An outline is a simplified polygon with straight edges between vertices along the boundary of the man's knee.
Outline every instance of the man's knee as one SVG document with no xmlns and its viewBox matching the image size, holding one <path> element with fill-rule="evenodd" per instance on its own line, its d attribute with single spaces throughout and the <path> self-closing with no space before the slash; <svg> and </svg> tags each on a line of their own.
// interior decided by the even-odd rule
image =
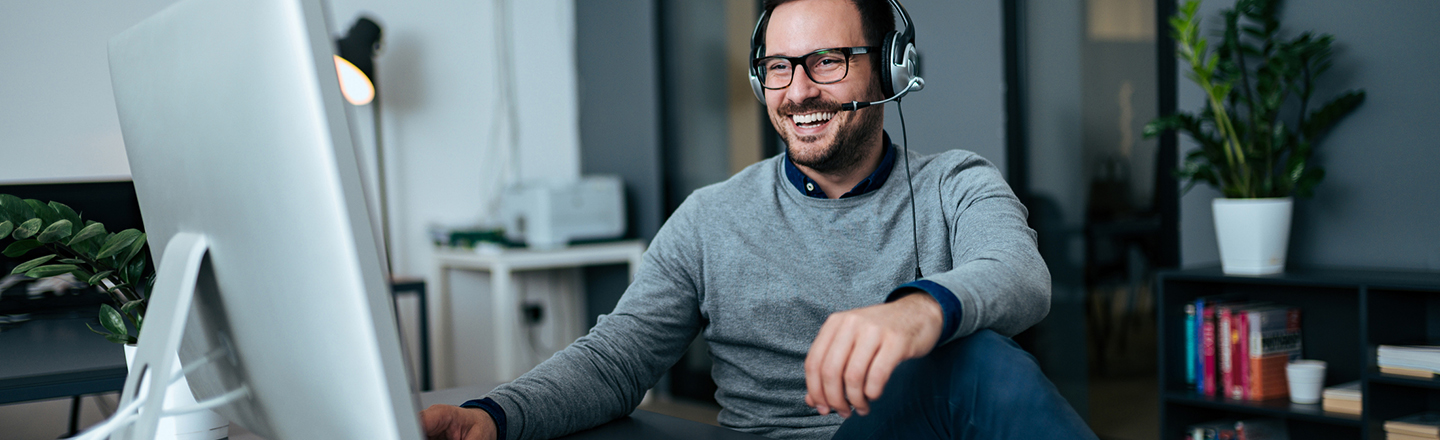
<svg viewBox="0 0 1440 440">
<path fill-rule="evenodd" d="M 957 391 L 973 393 L 976 400 L 990 404 L 1020 403 L 1031 399 L 1048 385 L 1048 381 L 1040 370 L 1034 358 L 1009 338 L 990 330 L 981 330 L 937 349 L 943 357 L 940 361 L 948 364 Z"/>
</svg>

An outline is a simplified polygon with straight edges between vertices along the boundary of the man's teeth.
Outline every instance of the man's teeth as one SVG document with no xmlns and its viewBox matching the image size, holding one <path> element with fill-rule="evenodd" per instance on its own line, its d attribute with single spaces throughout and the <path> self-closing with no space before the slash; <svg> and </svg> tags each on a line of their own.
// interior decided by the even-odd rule
<svg viewBox="0 0 1440 440">
<path fill-rule="evenodd" d="M 800 115 L 792 115 L 793 119 L 796 124 L 813 124 L 827 121 L 834 116 L 834 112 L 828 112 L 824 113 L 815 113 Z"/>
</svg>

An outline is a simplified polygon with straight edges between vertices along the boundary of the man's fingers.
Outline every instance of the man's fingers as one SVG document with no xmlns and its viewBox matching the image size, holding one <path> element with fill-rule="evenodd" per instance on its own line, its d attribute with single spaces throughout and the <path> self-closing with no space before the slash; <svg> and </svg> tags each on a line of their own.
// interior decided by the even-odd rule
<svg viewBox="0 0 1440 440">
<path fill-rule="evenodd" d="M 850 406 L 845 397 L 844 372 L 854 344 L 856 332 L 848 327 L 842 330 L 838 330 L 826 354 L 821 366 L 821 382 L 823 393 L 823 400 L 827 406 L 846 417 L 850 415 Z"/>
<path fill-rule="evenodd" d="M 864 332 L 857 336 L 843 375 L 845 394 L 850 406 L 854 407 L 857 414 L 863 416 L 869 414 L 869 399 L 865 395 L 865 387 L 868 371 L 877 352 L 880 348 L 882 338 L 879 332 Z"/>
<path fill-rule="evenodd" d="M 869 366 L 864 388 L 865 397 L 871 401 L 878 399 L 881 395 L 887 382 L 894 370 L 903 359 L 903 341 L 895 341 L 902 343 L 882 344 Z"/>
<path fill-rule="evenodd" d="M 821 329 L 815 340 L 811 345 L 804 364 L 807 392 L 807 404 L 818 409 L 820 414 L 829 414 L 829 407 L 825 405 L 824 393 L 822 385 L 821 367 L 830 347 L 830 342 L 834 336 L 836 326 L 828 319 Z"/>
</svg>

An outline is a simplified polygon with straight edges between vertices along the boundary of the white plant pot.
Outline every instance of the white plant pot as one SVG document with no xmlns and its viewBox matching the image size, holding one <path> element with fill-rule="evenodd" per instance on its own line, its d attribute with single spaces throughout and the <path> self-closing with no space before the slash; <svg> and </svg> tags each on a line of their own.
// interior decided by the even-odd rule
<svg viewBox="0 0 1440 440">
<path fill-rule="evenodd" d="M 1219 198 L 1213 200 L 1212 207 L 1223 272 L 1229 275 L 1266 275 L 1284 272 L 1294 199 L 1288 198 L 1229 199 Z"/>
<path fill-rule="evenodd" d="M 192 413 L 160 418 L 157 428 L 155 440 L 218 440 L 228 438 L 228 430 L 230 423 L 227 419 L 213 411 L 206 410 Z M 185 378 L 181 377 L 178 381 L 169 385 L 166 391 L 164 408 L 173 408 L 194 405 L 196 401 Z M 126 344 L 124 349 L 127 367 L 132 366 L 137 346 Z M 177 355 L 171 375 L 163 376 L 167 378 L 183 369 Z"/>
</svg>

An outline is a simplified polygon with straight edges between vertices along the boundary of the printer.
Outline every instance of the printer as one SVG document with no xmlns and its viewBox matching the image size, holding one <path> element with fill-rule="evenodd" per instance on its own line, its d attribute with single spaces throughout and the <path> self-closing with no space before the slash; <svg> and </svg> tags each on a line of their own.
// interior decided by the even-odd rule
<svg viewBox="0 0 1440 440">
<path fill-rule="evenodd" d="M 618 176 L 598 175 L 584 177 L 575 182 L 565 183 L 532 182 L 519 184 L 506 189 L 501 196 L 500 221 L 504 224 L 506 239 L 515 242 L 523 241 L 533 249 L 553 249 L 566 246 L 570 241 L 618 238 L 625 234 L 626 223 L 623 180 Z"/>
</svg>

